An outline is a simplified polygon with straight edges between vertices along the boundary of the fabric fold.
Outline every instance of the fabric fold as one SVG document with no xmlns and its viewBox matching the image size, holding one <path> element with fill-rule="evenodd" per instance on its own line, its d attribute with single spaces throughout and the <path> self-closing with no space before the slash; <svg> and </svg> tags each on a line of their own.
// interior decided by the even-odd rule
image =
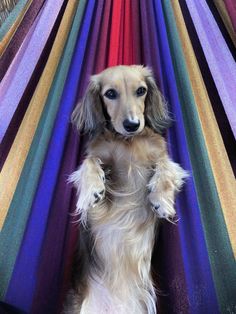
<svg viewBox="0 0 236 314">
<path fill-rule="evenodd" d="M 18 65 L 15 72 L 11 73 L 12 75 L 10 78 L 10 83 L 7 89 L 3 95 L 0 88 L 1 95 L 0 116 L 0 143 L 4 136 L 13 115 L 17 107 L 25 89 L 30 80 L 31 76 L 48 38 L 55 22 L 59 12 L 63 3 L 63 0 L 56 1 L 56 5 L 50 2 L 46 2 L 37 24 L 34 29 L 26 49 L 23 53 Z M 24 65 L 27 64 L 27 67 Z"/>
<path fill-rule="evenodd" d="M 58 306 L 61 313 L 61 308 L 68 286 L 63 280 L 64 272 L 68 274 L 72 270 L 64 268 L 75 249 L 71 244 L 67 242 L 67 237 L 70 232 L 78 234 L 78 232 L 73 225 L 73 218 L 70 214 L 73 209 L 71 202 L 72 190 L 72 186 L 67 183 L 68 175 L 75 169 L 78 156 L 78 152 L 80 141 L 77 134 L 72 131 L 70 123 L 70 117 L 72 109 L 76 104 L 78 89 L 81 85 L 88 75 L 84 66 L 87 54 L 91 56 L 90 60 L 91 64 L 94 60 L 93 54 L 97 51 L 96 46 L 89 47 L 90 35 L 90 30 L 94 27 L 96 31 L 93 37 L 98 35 L 99 18 L 102 17 L 101 10 L 103 6 L 103 0 L 96 5 L 96 2 L 89 0 L 87 4 L 86 10 L 83 17 L 83 22 L 75 49 L 73 57 L 61 101 L 59 111 L 52 135 L 39 186 L 33 207 L 35 211 L 43 205 L 50 215 L 48 218 L 46 231 L 38 266 L 38 276 L 31 311 L 35 313 L 50 312 Z M 48 262 L 49 254 L 53 264 L 53 270 L 48 268 Z M 57 221 L 60 232 L 55 236 L 54 227 Z M 97 6 L 99 15 L 94 14 Z M 92 25 L 92 21 L 96 16 L 96 22 Z M 56 237 L 58 245 L 54 246 Z M 47 184 L 47 190 L 44 189 L 45 183 Z M 68 253 L 68 247 L 73 251 Z M 64 292 L 63 298 L 59 298 L 62 294 Z"/>
<path fill-rule="evenodd" d="M 212 168 L 217 190 L 222 208 L 229 236 L 234 254 L 236 257 L 236 232 L 234 224 L 236 220 L 236 213 L 234 209 L 236 206 L 236 196 L 235 192 L 236 188 L 236 184 L 234 176 L 223 142 L 207 92 L 203 79 L 201 75 L 191 43 L 184 22 L 180 7 L 178 3 L 174 3 L 172 4 L 179 33 L 187 66 L 188 71 L 195 100 L 207 149 Z"/>
<path fill-rule="evenodd" d="M 17 19 L 22 12 L 23 12 L 28 0 L 20 0 L 22 1 L 18 1 L 18 2 L 10 13 L 5 20 L 1 26 L 0 31 L 0 41 L 2 41 L 4 37 L 14 24 L 15 23 L 17 23 Z"/>
<path fill-rule="evenodd" d="M 122 18 L 124 11 L 124 1 L 120 1 L 114 0 L 113 2 L 112 11 L 111 28 L 110 37 L 108 61 L 108 66 L 114 66 L 119 64 L 119 46 L 120 40 L 123 35 L 120 31 L 120 30 L 122 26 Z"/>
<path fill-rule="evenodd" d="M 12 36 L 9 40 L 0 58 L 0 66 L 1 70 L 0 75 L 0 81 L 2 80 L 6 73 L 13 60 L 24 40 L 30 30 L 30 29 L 41 9 L 45 0 L 39 0 L 37 1 L 30 1 L 28 2 L 30 5 L 22 18 L 22 19 L 19 25 L 12 35 Z"/>
<path fill-rule="evenodd" d="M 236 140 L 236 109 L 235 105 L 236 101 L 236 93 L 232 93 L 236 85 L 236 65 L 220 31 L 205 1 L 200 0 L 196 2 L 186 0 L 186 2 L 194 24 L 206 58 L 221 99 L 235 138 Z"/>
<path fill-rule="evenodd" d="M 8 166 L 13 180 L 13 175 L 19 175 L 16 180 L 20 179 L 19 184 L 16 185 L 16 181 L 8 182 L 13 199 L 10 205 L 9 211 L 5 212 L 4 204 L 1 201 L 1 215 L 3 225 L 0 236 L 0 269 L 4 276 L 1 276 L 0 289 L 1 293 L 1 297 L 5 294 L 13 269 L 15 261 L 23 236 L 30 212 L 30 203 L 32 195 L 28 193 L 27 187 L 31 187 L 31 180 L 34 180 L 34 172 L 26 173 L 26 177 L 20 176 L 22 169 L 12 169 L 12 164 L 17 163 L 19 167 L 23 167 L 29 149 L 38 123 L 47 98 L 56 70 L 66 42 L 68 32 L 69 32 L 76 4 L 70 2 L 64 14 L 60 25 L 49 57 L 47 63 L 31 102 L 23 121 L 23 128 L 19 130 L 16 138 L 19 146 L 13 146 L 9 154 L 12 159 L 7 159 L 1 173 L 1 184 L 5 187 L 1 189 L 3 201 L 6 194 L 7 183 L 3 180 L 8 177 L 5 166 Z M 11 229 L 14 224 L 14 230 Z M 16 187 L 16 191 L 13 190 Z M 4 220 L 6 214 L 6 220 Z"/>
<path fill-rule="evenodd" d="M 10 28 L 8 32 L 5 35 L 0 42 L 0 57 L 1 59 L 2 55 L 6 49 L 12 39 L 13 36 L 25 16 L 31 5 L 33 0 L 29 0 L 31 1 L 28 1 L 23 9 L 17 17 L 16 21 L 13 24 Z"/>
<path fill-rule="evenodd" d="M 227 9 L 229 15 L 235 32 L 236 32 L 236 5 L 234 0 L 224 0 L 225 5 Z"/>
<path fill-rule="evenodd" d="M 224 2 L 220 0 L 213 0 L 214 3 L 222 19 L 229 34 L 233 42 L 235 47 L 236 47 L 236 33 L 234 29 L 231 21 L 225 6 Z"/>
<path fill-rule="evenodd" d="M 24 117 L 13 144 L 1 171 L 0 178 L 0 201 L 1 205 L 0 212 L 0 229 L 2 229 L 6 215 L 14 194 L 23 166 L 31 144 L 39 120 L 47 98 L 52 81 L 56 71 L 57 66 L 65 44 L 65 29 L 63 35 L 63 37 L 59 32 L 57 39 L 56 39 L 44 70 Z M 51 25 L 52 26 L 63 3 L 63 0 L 59 0 L 56 7 L 51 3 L 48 2 L 49 6 L 45 8 L 45 18 L 50 16 Z M 16 85 L 20 79 L 20 77 L 12 84 L 12 88 L 16 88 Z M 6 112 L 7 100 L 2 108 L 4 113 Z M 12 97 L 9 95 L 10 91 L 8 89 L 8 100 L 11 102 Z M 7 117 L 1 116 L 1 120 Z M 13 163 L 16 167 L 12 167 Z M 35 30 L 36 34 L 39 31 Z M 22 67 L 25 65 L 22 62 Z M 43 20 L 39 19 L 42 23 Z M 37 36 L 40 36 L 39 32 Z"/>
<path fill-rule="evenodd" d="M 162 276 L 168 280 L 168 284 L 164 283 L 168 296 L 160 298 L 161 303 L 164 307 L 164 312 L 173 312 L 177 310 L 178 312 L 191 313 L 207 312 L 212 309 L 216 314 L 218 312 L 217 303 L 211 272 L 210 266 L 198 204 L 193 178 L 191 176 L 187 181 L 183 191 L 177 198 L 176 207 L 179 220 L 176 226 L 164 224 L 162 230 L 163 230 L 160 252 L 157 251 Z M 156 30 L 155 38 L 144 35 L 144 46 L 149 46 L 157 54 L 152 55 L 150 60 L 147 59 L 149 65 L 155 66 L 152 61 L 155 57 L 160 60 L 156 63 L 156 68 L 159 64 L 159 72 L 162 91 L 169 104 L 169 109 L 173 119 L 173 124 L 168 133 L 168 145 L 170 153 L 173 159 L 179 163 L 192 174 L 191 165 L 189 158 L 186 136 L 187 131 L 185 130 L 176 83 L 168 42 L 162 6 L 159 1 L 154 1 L 154 10 L 149 3 L 148 15 L 147 13 L 150 29 Z M 195 305 L 195 300 L 196 286 L 199 294 L 199 302 Z M 151 11 L 155 12 L 155 25 L 151 24 L 152 15 Z M 168 272 L 173 262 L 175 261 L 174 271 Z M 192 237 L 192 233 L 196 234 L 198 239 Z M 177 259 L 175 250 L 179 252 Z M 147 58 L 148 54 L 144 54 L 144 58 Z M 207 289 L 207 301 L 205 300 L 206 294 Z M 166 263 L 167 259 L 172 262 Z M 172 236 L 168 236 L 169 232 Z"/>
<path fill-rule="evenodd" d="M 187 136 L 188 147 L 190 155 L 194 179 L 198 200 L 201 217 L 210 263 L 212 275 L 216 291 L 217 298 L 219 305 L 220 311 L 224 312 L 228 308 L 233 309 L 235 305 L 235 301 L 233 295 L 235 291 L 235 262 L 223 215 L 222 210 L 215 183 L 202 131 L 201 125 L 199 120 L 195 102 L 189 79 L 185 61 L 183 54 L 172 8 L 170 1 L 164 1 L 163 5 L 169 42 L 181 106 L 183 114 L 185 128 Z"/>
</svg>

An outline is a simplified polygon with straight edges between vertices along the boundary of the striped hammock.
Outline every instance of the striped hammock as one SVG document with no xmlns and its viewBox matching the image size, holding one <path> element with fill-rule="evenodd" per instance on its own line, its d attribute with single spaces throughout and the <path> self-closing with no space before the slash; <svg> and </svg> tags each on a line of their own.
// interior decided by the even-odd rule
<svg viewBox="0 0 236 314">
<path fill-rule="evenodd" d="M 79 138 L 70 123 L 70 115 L 76 103 L 85 91 L 90 75 L 101 71 L 106 67 L 121 64 L 144 64 L 152 67 L 158 85 L 168 102 L 170 111 L 174 122 L 167 135 L 169 152 L 173 159 L 190 172 L 191 176 L 175 203 L 179 222 L 175 225 L 163 220 L 160 226 L 159 236 L 153 257 L 154 276 L 158 290 L 158 313 L 205 314 L 236 313 L 236 186 L 235 182 L 236 164 L 236 34 L 236 0 L 67 0 L 19 0 L 4 21 L 0 29 L 0 224 L 0 308 L 9 306 L 25 313 L 42 314 L 60 313 L 70 282 L 72 263 L 78 235 L 78 225 L 73 223 L 71 214 L 75 208 L 75 191 L 67 182 L 68 175 L 75 170 L 83 153 L 83 138 Z"/>
</svg>

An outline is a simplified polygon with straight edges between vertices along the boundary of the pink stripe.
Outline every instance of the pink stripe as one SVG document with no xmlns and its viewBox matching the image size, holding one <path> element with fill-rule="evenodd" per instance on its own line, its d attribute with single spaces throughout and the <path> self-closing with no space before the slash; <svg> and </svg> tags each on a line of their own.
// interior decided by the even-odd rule
<svg viewBox="0 0 236 314">
<path fill-rule="evenodd" d="M 235 138 L 236 138 L 236 67 L 235 62 L 229 50 L 214 18 L 205 1 L 201 0 L 198 1 L 186 0 L 187 5 L 193 21 L 207 61 L 214 81 L 218 91 Z"/>
<path fill-rule="evenodd" d="M 64 0 L 58 0 L 56 1 L 48 1 L 46 2 L 37 24 L 33 30 L 32 34 L 28 40 L 26 49 L 22 50 L 21 54 L 17 56 L 17 61 L 14 65 L 14 71 L 10 70 L 7 79 L 8 85 L 6 91 L 6 83 L 0 87 L 0 97 L 1 101 L 0 112 L 0 142 L 1 142 L 22 96 L 27 85 L 38 61 L 43 49 L 50 34 Z"/>
<path fill-rule="evenodd" d="M 236 32 L 236 1 L 234 0 L 224 0 L 225 5 L 229 15 L 235 32 Z"/>
</svg>

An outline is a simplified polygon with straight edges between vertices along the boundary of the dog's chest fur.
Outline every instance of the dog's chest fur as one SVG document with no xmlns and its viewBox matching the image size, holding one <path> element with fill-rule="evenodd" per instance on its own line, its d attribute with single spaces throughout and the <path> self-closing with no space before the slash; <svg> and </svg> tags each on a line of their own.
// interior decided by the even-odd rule
<svg viewBox="0 0 236 314">
<path fill-rule="evenodd" d="M 107 203 L 111 202 L 110 206 L 119 206 L 127 201 L 127 199 L 133 199 L 135 202 L 135 206 L 138 207 L 146 205 L 144 199 L 148 191 L 147 185 L 153 173 L 153 169 L 156 165 L 156 161 L 162 158 L 162 156 L 166 154 L 166 145 L 164 139 L 159 135 L 147 128 L 145 128 L 141 135 L 126 139 L 110 132 L 107 132 L 93 141 L 88 148 L 89 156 L 95 158 L 99 158 L 101 161 L 106 174 Z M 132 204 L 130 204 L 132 209 Z"/>
<path fill-rule="evenodd" d="M 166 153 L 166 147 L 164 139 L 159 135 L 146 128 L 141 135 L 126 139 L 108 132 L 97 138 L 92 142 L 88 150 L 91 157 L 99 158 L 101 161 L 106 174 L 106 179 L 107 201 L 117 206 L 124 204 L 128 199 L 133 201 L 136 207 L 145 206 L 144 199 L 148 191 L 147 184 L 153 173 L 153 168 L 156 164 L 156 162 L 162 155 Z M 130 201 L 131 208 L 133 207 Z"/>
<path fill-rule="evenodd" d="M 145 277 L 150 279 L 147 269 L 150 267 L 151 255 L 154 239 L 154 231 L 157 218 L 147 201 L 148 189 L 147 185 L 153 173 L 153 167 L 158 156 L 164 154 L 165 146 L 164 139 L 160 136 L 147 129 L 139 136 L 126 140 L 112 134 L 108 133 L 94 140 L 88 149 L 90 157 L 99 158 L 103 164 L 106 175 L 106 196 L 102 203 L 91 209 L 89 216 L 90 226 L 95 240 L 97 252 L 106 266 L 103 276 L 110 277 L 105 281 L 110 283 L 112 288 L 117 289 L 116 282 L 119 285 L 128 281 L 120 279 L 119 276 L 125 276 L 139 278 Z M 139 273 L 146 270 L 146 274 Z M 123 287 L 123 292 L 124 290 L 129 287 Z"/>
</svg>

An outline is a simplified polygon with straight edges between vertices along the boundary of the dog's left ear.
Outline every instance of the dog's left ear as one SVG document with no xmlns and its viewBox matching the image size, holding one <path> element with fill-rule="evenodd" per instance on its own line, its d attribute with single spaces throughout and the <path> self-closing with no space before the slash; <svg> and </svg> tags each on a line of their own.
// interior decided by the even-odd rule
<svg viewBox="0 0 236 314">
<path fill-rule="evenodd" d="M 153 75 L 151 69 L 147 67 L 143 67 L 142 69 L 148 89 L 145 101 L 145 117 L 147 125 L 149 125 L 154 131 L 158 133 L 162 133 L 164 130 L 170 126 L 171 122 L 168 112 L 167 104 L 164 98 L 158 88 L 153 77 Z"/>
</svg>

